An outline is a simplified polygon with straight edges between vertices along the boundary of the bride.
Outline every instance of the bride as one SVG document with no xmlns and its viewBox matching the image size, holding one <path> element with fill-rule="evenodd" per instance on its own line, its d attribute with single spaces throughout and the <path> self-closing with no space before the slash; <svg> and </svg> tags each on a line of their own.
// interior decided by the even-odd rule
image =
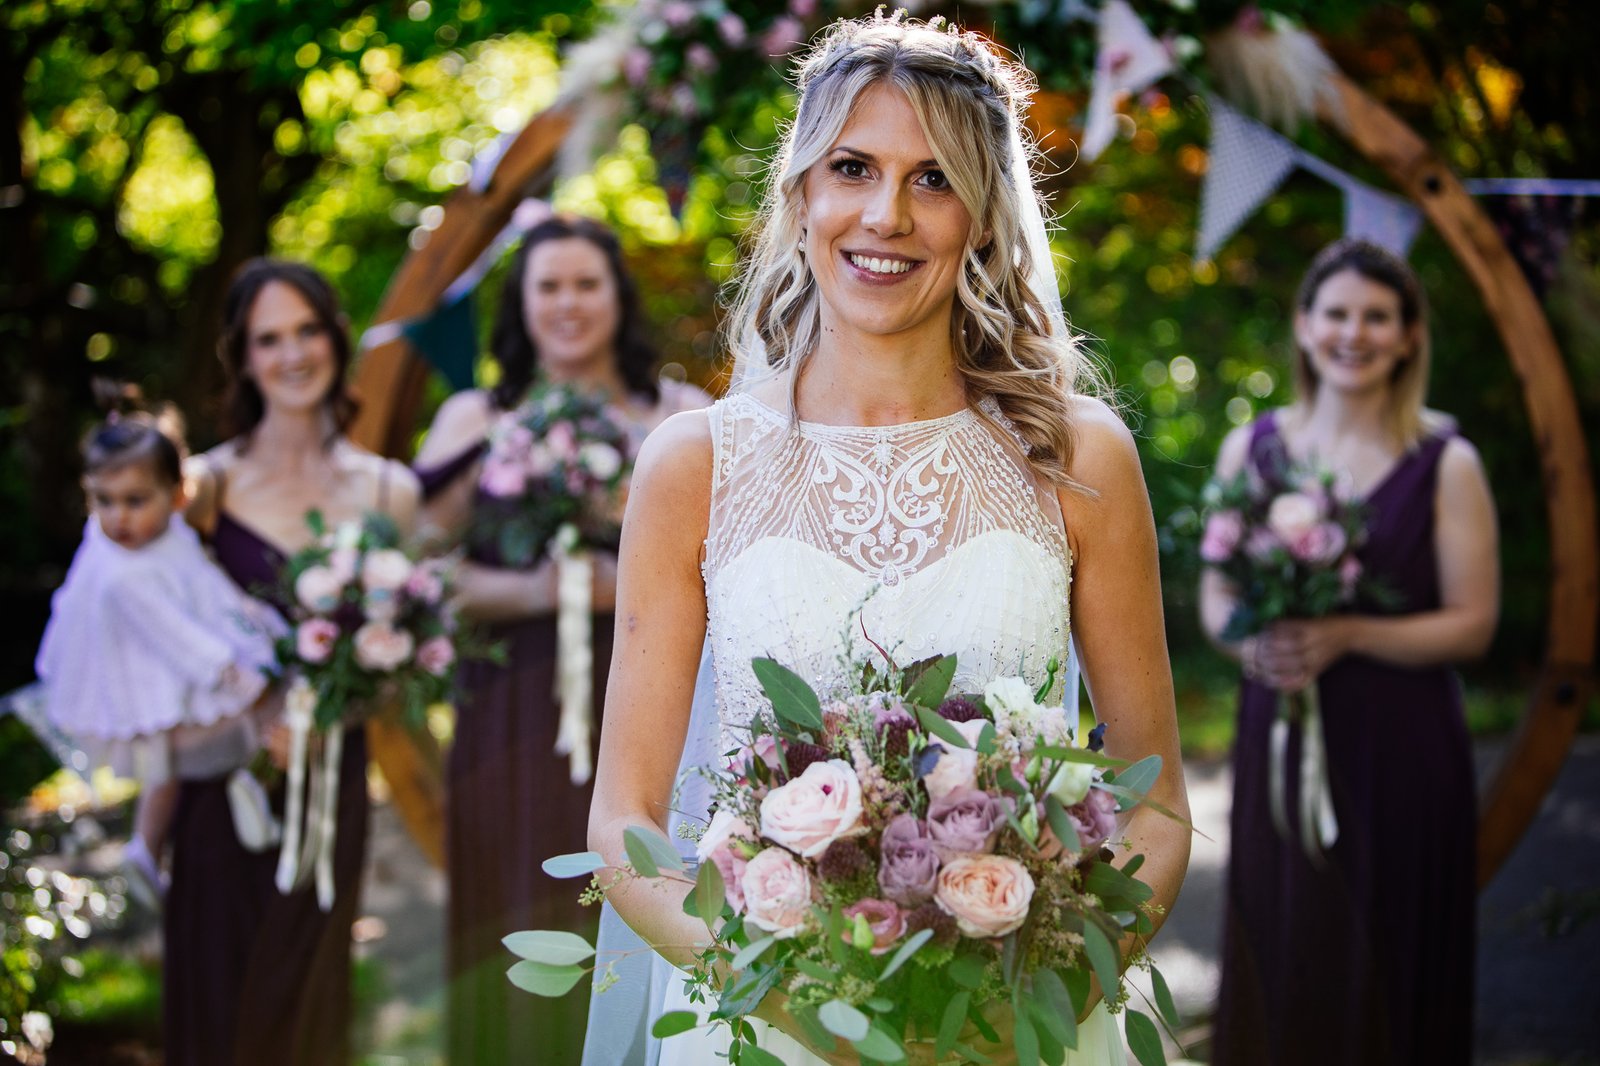
<svg viewBox="0 0 1600 1066">
<path fill-rule="evenodd" d="M 749 660 L 766 654 L 797 670 L 821 693 L 845 683 L 841 652 L 865 662 L 869 637 L 903 662 L 954 651 L 960 666 L 956 689 L 976 692 L 992 677 L 1017 671 L 1042 684 L 1049 660 L 1068 658 L 1068 628 L 1112 756 L 1161 755 L 1166 767 L 1150 798 L 1187 815 L 1161 609 L 1154 525 L 1132 437 L 1108 406 L 1077 391 L 1083 364 L 1064 322 L 1021 125 L 1029 78 L 975 35 L 885 16 L 836 24 L 800 63 L 798 113 L 782 144 L 731 324 L 739 366 L 735 392 L 711 409 L 672 416 L 649 438 L 637 463 L 620 556 L 616 640 L 590 825 L 590 844 L 615 865 L 625 862 L 624 831 L 635 824 L 665 832 L 704 644 L 711 658 L 717 753 L 731 749 L 762 700 Z M 662 881 L 626 880 L 608 894 L 617 913 L 668 962 L 686 966 L 708 938 L 704 925 L 682 912 L 682 890 Z M 1188 864 L 1188 831 L 1141 806 L 1121 830 L 1162 908 L 1172 905 Z M 758 1011 L 776 1029 L 758 1042 L 788 1064 L 855 1061 L 847 1048 L 811 1048 L 775 993 Z M 1102 1004 L 1082 1027 L 1072 1064 L 1122 1063 L 1121 1041 Z M 714 1062 L 715 1037 L 701 1030 L 662 1041 L 662 1064 Z M 682 1002 L 681 982 L 672 981 L 666 1000 Z"/>
</svg>

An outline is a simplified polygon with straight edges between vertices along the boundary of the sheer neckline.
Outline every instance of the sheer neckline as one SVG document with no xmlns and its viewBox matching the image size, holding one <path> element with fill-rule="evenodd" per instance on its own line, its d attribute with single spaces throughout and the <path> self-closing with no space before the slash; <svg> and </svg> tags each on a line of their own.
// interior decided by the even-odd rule
<svg viewBox="0 0 1600 1066">
<path fill-rule="evenodd" d="M 833 437 L 900 435 L 939 429 L 974 421 L 977 416 L 970 405 L 946 415 L 925 419 L 874 426 L 824 423 L 795 418 L 794 422 L 808 435 Z M 748 392 L 740 394 L 765 416 L 784 424 L 790 423 L 790 415 L 752 393 Z"/>
</svg>

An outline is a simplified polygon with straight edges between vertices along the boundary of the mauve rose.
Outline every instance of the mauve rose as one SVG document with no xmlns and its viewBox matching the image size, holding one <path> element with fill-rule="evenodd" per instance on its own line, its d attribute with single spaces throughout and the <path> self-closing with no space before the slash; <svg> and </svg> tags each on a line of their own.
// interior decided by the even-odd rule
<svg viewBox="0 0 1600 1066">
<path fill-rule="evenodd" d="M 974 746 L 986 720 L 975 719 L 970 721 L 953 723 L 954 728 L 968 741 L 969 747 L 960 748 L 948 743 L 940 744 L 942 751 L 933 767 L 922 779 L 931 799 L 938 800 L 959 789 L 971 789 L 975 787 L 978 755 Z"/>
<path fill-rule="evenodd" d="M 790 13 L 800 19 L 807 19 L 816 13 L 818 6 L 818 0 L 790 0 L 789 7 Z"/>
<path fill-rule="evenodd" d="M 402 588 L 414 570 L 414 565 L 403 552 L 393 549 L 379 549 L 367 553 L 362 563 L 362 582 L 366 589 L 376 591 L 394 591 Z"/>
<path fill-rule="evenodd" d="M 1108 791 L 1092 788 L 1083 800 L 1065 810 L 1079 836 L 1082 851 L 1091 852 L 1111 837 L 1116 827 L 1116 799 Z"/>
<path fill-rule="evenodd" d="M 873 945 L 869 950 L 872 955 L 886 954 L 904 934 L 906 927 L 905 915 L 895 903 L 890 901 L 867 898 L 843 908 L 843 917 L 852 924 L 858 915 L 865 917 L 873 937 Z M 848 928 L 841 933 L 847 943 L 853 943 L 852 930 Z"/>
<path fill-rule="evenodd" d="M 391 672 L 410 659 L 415 642 L 409 633 L 382 622 L 370 622 L 357 629 L 354 638 L 355 656 L 358 664 L 365 669 L 377 672 Z"/>
<path fill-rule="evenodd" d="M 1316 498 L 1309 494 L 1301 492 L 1286 492 L 1276 497 L 1269 506 L 1267 526 L 1282 542 L 1292 543 L 1323 520 L 1322 508 Z"/>
<path fill-rule="evenodd" d="M 993 848 L 999 828 L 1006 823 L 1006 809 L 1002 801 L 976 788 L 962 788 L 930 803 L 927 818 L 927 823 L 934 850 L 946 861 L 959 854 L 988 852 Z"/>
<path fill-rule="evenodd" d="M 337 607 L 344 585 L 330 568 L 323 566 L 314 566 L 306 569 L 295 580 L 295 593 L 298 600 L 308 610 L 319 613 L 329 613 Z"/>
<path fill-rule="evenodd" d="M 905 906 L 912 907 L 931 899 L 936 882 L 939 864 L 928 829 L 920 820 L 909 814 L 903 813 L 896 816 L 885 826 L 880 839 L 880 861 L 878 879 L 881 892 L 887 898 Z"/>
<path fill-rule="evenodd" d="M 485 462 L 483 471 L 480 477 L 480 486 L 487 495 L 499 498 L 507 498 L 519 496 L 525 491 L 527 476 L 520 464 L 491 456 Z"/>
<path fill-rule="evenodd" d="M 804 858 L 817 858 L 833 840 L 863 833 L 860 783 L 853 768 L 844 760 L 833 759 L 810 764 L 801 775 L 774 789 L 760 802 L 760 835 L 794 851 Z"/>
<path fill-rule="evenodd" d="M 726 810 L 717 810 L 697 846 L 697 856 L 702 862 L 711 861 L 716 865 L 723 880 L 726 899 L 736 913 L 741 913 L 746 905 L 742 881 L 748 862 L 742 851 L 733 845 L 736 840 L 754 843 L 757 834 L 745 821 Z"/>
<path fill-rule="evenodd" d="M 1277 552 L 1285 548 L 1283 542 L 1269 529 L 1263 527 L 1253 530 L 1250 534 L 1245 546 L 1246 554 L 1252 559 L 1259 562 L 1269 561 Z"/>
<path fill-rule="evenodd" d="M 424 670 L 437 677 L 443 677 L 455 662 L 456 656 L 454 645 L 448 637 L 436 636 L 423 642 L 417 650 L 417 660 Z"/>
<path fill-rule="evenodd" d="M 1211 514 L 1206 523 L 1199 551 L 1200 557 L 1206 563 L 1219 564 L 1227 561 L 1238 548 L 1244 533 L 1244 519 L 1236 508 Z"/>
<path fill-rule="evenodd" d="M 805 868 L 787 851 L 779 847 L 766 848 L 747 863 L 741 880 L 748 922 L 774 935 L 776 939 L 792 938 L 803 930 L 808 920 L 811 903 L 811 882 Z"/>
<path fill-rule="evenodd" d="M 947 864 L 940 872 L 935 898 L 938 905 L 955 919 L 961 932 L 971 938 L 991 938 L 1003 936 L 1019 928 L 1025 921 L 1035 886 L 1031 876 L 1022 864 L 1011 858 L 992 855 L 978 855 L 959 858 Z"/>
<path fill-rule="evenodd" d="M 1364 570 L 1362 562 L 1354 555 L 1350 555 L 1342 563 L 1339 569 L 1342 596 L 1347 599 L 1353 597 Z"/>
<path fill-rule="evenodd" d="M 1324 522 L 1314 526 L 1289 544 L 1291 554 L 1300 561 L 1315 564 L 1330 564 L 1342 555 L 1347 545 L 1347 537 L 1342 527 L 1332 522 Z"/>
<path fill-rule="evenodd" d="M 410 598 L 431 605 L 436 605 L 444 596 L 444 581 L 437 564 L 425 562 L 416 567 L 406 582 L 405 591 Z"/>
<path fill-rule="evenodd" d="M 339 627 L 331 621 L 323 618 L 312 618 L 299 624 L 296 630 L 296 652 L 299 658 L 308 663 L 319 664 L 327 660 L 340 634 Z"/>
</svg>

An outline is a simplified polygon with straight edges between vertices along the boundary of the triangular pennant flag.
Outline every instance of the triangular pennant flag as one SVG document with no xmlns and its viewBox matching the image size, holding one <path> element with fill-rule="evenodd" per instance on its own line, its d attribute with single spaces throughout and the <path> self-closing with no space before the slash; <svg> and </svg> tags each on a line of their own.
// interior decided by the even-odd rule
<svg viewBox="0 0 1600 1066">
<path fill-rule="evenodd" d="M 408 321 L 402 328 L 403 335 L 417 353 L 443 375 L 454 392 L 469 388 L 474 385 L 474 367 L 478 350 L 478 340 L 474 302 L 468 293 L 452 301 L 444 301 L 430 313 Z"/>
<path fill-rule="evenodd" d="M 1115 133 L 1117 100 L 1123 93 L 1140 92 L 1173 69 L 1172 57 L 1166 46 L 1154 37 L 1125 0 L 1109 0 L 1101 10 L 1098 21 L 1096 66 L 1084 133 L 1080 147 L 1080 158 L 1086 161 L 1094 160 L 1110 143 Z"/>
<path fill-rule="evenodd" d="M 1208 260 L 1282 182 L 1296 164 L 1300 152 L 1292 143 L 1265 126 L 1242 115 L 1214 96 L 1209 99 L 1212 131 L 1209 160 L 1201 191 L 1200 220 L 1195 253 L 1197 259 Z"/>
<path fill-rule="evenodd" d="M 1423 221 L 1420 210 L 1408 201 L 1380 191 L 1352 178 L 1348 183 L 1342 183 L 1345 197 L 1345 236 L 1365 239 L 1384 248 L 1402 258 L 1406 257 Z"/>
</svg>

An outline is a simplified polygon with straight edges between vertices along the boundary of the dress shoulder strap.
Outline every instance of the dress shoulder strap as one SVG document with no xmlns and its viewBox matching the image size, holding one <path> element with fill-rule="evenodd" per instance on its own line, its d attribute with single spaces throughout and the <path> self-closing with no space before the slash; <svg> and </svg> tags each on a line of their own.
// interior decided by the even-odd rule
<svg viewBox="0 0 1600 1066">
<path fill-rule="evenodd" d="M 1278 484 L 1284 481 L 1292 464 L 1278 424 L 1278 411 L 1266 411 L 1251 424 L 1247 462 L 1248 466 L 1268 484 Z"/>
</svg>

